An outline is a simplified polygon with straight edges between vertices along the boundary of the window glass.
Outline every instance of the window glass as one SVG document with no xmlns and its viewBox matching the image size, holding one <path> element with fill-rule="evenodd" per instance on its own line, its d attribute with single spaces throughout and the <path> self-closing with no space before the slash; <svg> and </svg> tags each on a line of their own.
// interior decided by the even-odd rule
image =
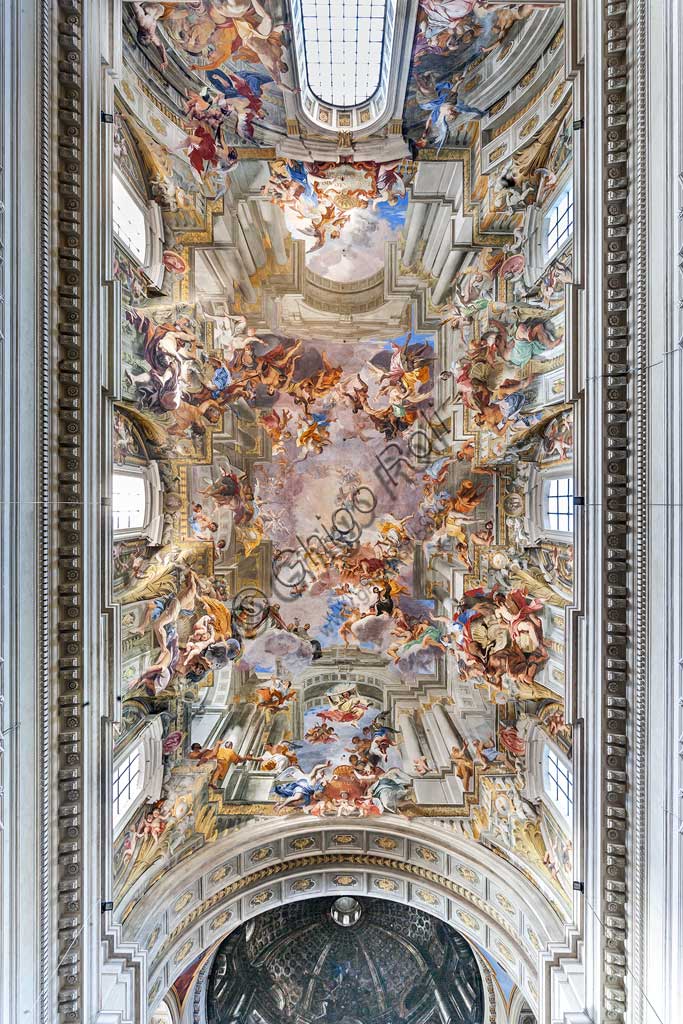
<svg viewBox="0 0 683 1024">
<path fill-rule="evenodd" d="M 113 527 L 115 532 L 126 530 L 143 528 L 146 520 L 146 491 L 144 478 L 141 474 L 115 471 L 113 475 L 112 503 L 113 511 Z"/>
<path fill-rule="evenodd" d="M 573 232 L 573 188 L 570 184 L 563 191 L 551 208 L 546 220 L 546 254 L 550 258 L 563 247 Z"/>
<path fill-rule="evenodd" d="M 573 533 L 573 479 L 568 477 L 550 479 L 546 484 L 545 495 L 545 519 L 547 527 L 558 532 Z"/>
<path fill-rule="evenodd" d="M 113 788 L 113 820 L 115 825 L 121 820 L 130 808 L 141 791 L 144 778 L 144 767 L 142 753 L 142 749 L 139 747 L 132 752 L 114 769 Z"/>
<path fill-rule="evenodd" d="M 387 6 L 387 0 L 298 0 L 303 22 L 305 61 L 308 84 L 313 94 L 322 102 L 337 106 L 352 107 L 365 102 L 374 95 L 380 84 Z"/>
<path fill-rule="evenodd" d="M 113 224 L 115 233 L 118 238 L 141 265 L 145 262 L 147 243 L 147 233 L 145 209 L 142 203 L 124 183 L 119 175 L 115 173 L 113 179 Z"/>
<path fill-rule="evenodd" d="M 547 794 L 566 820 L 570 820 L 573 806 L 573 782 L 571 770 L 567 768 L 552 749 L 546 745 L 544 749 L 544 787 Z"/>
</svg>

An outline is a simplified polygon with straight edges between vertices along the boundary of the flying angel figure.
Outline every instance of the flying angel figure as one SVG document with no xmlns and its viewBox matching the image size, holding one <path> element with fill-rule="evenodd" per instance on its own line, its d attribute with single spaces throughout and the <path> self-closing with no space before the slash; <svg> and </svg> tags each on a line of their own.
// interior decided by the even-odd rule
<svg viewBox="0 0 683 1024">
<path fill-rule="evenodd" d="M 268 711 L 279 711 L 287 708 L 289 702 L 297 699 L 297 695 L 292 684 L 291 680 L 284 681 L 272 676 L 271 685 L 257 688 L 255 692 L 258 699 L 256 702 L 257 707 L 261 708 Z"/>
<path fill-rule="evenodd" d="M 429 114 L 424 130 L 422 146 L 433 132 L 439 153 L 447 140 L 451 129 L 464 114 L 478 118 L 485 116 L 486 111 L 469 104 L 458 98 L 458 94 L 463 75 L 457 75 L 450 81 L 437 82 L 435 72 L 415 73 L 416 99 L 419 106 Z"/>
</svg>

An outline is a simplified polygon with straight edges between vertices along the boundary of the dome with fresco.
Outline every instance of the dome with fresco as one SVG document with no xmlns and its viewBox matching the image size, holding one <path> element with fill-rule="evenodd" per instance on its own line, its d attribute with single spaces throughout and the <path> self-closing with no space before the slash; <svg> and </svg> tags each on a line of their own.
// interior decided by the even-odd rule
<svg viewBox="0 0 683 1024">
<path fill-rule="evenodd" d="M 313 1024 L 318 1021 L 336 1024 L 482 1024 L 484 1003 L 482 983 L 475 955 L 466 940 L 447 925 L 417 909 L 382 900 L 344 897 L 307 900 L 264 913 L 236 930 L 222 944 L 214 960 L 208 985 L 207 1024 Z M 347 927 L 335 920 L 335 905 L 346 901 L 361 910 L 355 921 Z"/>
</svg>

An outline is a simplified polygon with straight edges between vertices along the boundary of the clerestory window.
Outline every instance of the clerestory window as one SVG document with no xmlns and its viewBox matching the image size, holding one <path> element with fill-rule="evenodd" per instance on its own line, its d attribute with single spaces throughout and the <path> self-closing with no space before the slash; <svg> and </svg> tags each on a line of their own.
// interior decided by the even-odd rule
<svg viewBox="0 0 683 1024">
<path fill-rule="evenodd" d="M 546 218 L 546 237 L 545 241 L 546 257 L 552 257 L 563 248 L 573 233 L 573 188 L 570 183 L 563 191 L 551 207 Z"/>
<path fill-rule="evenodd" d="M 543 771 L 544 789 L 552 802 L 568 822 L 571 818 L 573 805 L 573 779 L 571 769 L 562 761 L 551 747 L 546 744 L 544 748 Z"/>
<path fill-rule="evenodd" d="M 147 219 L 145 206 L 133 191 L 115 171 L 113 178 L 112 192 L 113 206 L 113 225 L 115 234 L 119 240 L 141 266 L 145 264 L 147 253 Z"/>
<path fill-rule="evenodd" d="M 547 481 L 545 485 L 545 521 L 546 527 L 554 531 L 566 533 L 572 533 L 574 516 L 573 493 L 573 479 L 569 477 L 556 477 Z"/>
<path fill-rule="evenodd" d="M 135 802 L 142 789 L 144 781 L 144 748 L 140 744 L 115 767 L 113 779 L 113 821 L 115 828 Z"/>
<path fill-rule="evenodd" d="M 113 517 L 113 527 L 115 534 L 127 531 L 142 530 L 146 524 L 147 514 L 147 491 L 145 477 L 142 472 L 128 471 L 115 471 L 113 475 L 112 501 Z"/>
</svg>

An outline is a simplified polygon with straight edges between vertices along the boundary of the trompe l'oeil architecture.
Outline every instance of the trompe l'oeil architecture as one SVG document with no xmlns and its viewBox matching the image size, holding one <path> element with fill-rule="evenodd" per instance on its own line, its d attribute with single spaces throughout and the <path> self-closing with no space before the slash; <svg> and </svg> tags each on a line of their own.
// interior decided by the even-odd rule
<svg viewBox="0 0 683 1024">
<path fill-rule="evenodd" d="M 4 447 L 2 671 L 3 1021 L 146 1024 L 674 1024 L 680 1003 L 680 571 L 679 165 L 678 13 L 636 1 L 515 3 L 478 0 L 213 0 L 163 2 L 48 0 L 3 10 Z"/>
</svg>

